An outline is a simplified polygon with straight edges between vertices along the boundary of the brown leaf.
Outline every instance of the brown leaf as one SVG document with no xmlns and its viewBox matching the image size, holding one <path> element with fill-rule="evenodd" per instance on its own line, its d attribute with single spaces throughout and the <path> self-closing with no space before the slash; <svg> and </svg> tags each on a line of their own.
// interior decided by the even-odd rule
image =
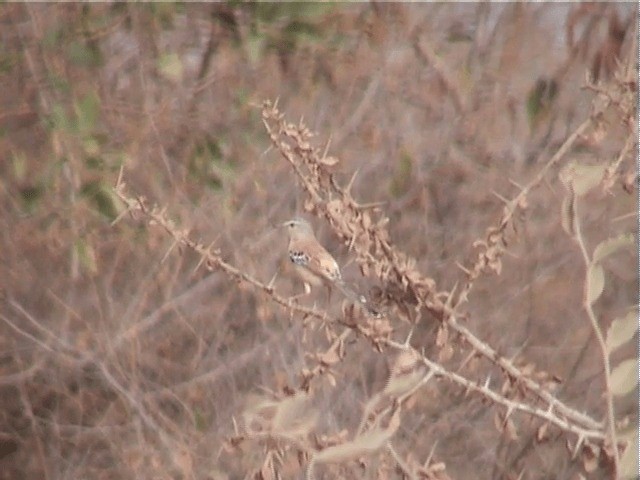
<svg viewBox="0 0 640 480">
<path fill-rule="evenodd" d="M 452 344 L 448 344 L 442 348 L 439 352 L 438 355 L 438 359 L 440 363 L 445 362 L 451 359 L 453 355 L 454 351 L 452 346 L 450 345 Z"/>
<path fill-rule="evenodd" d="M 339 159 L 335 157 L 331 156 L 321 158 L 319 162 L 324 165 L 330 167 L 335 165 L 339 163 Z"/>
<path fill-rule="evenodd" d="M 506 422 L 504 426 L 504 430 L 508 436 L 509 439 L 513 440 L 517 440 L 518 438 L 517 430 L 514 423 L 510 417 Z"/>
<path fill-rule="evenodd" d="M 536 438 L 537 442 L 541 442 L 547 439 L 548 437 L 547 438 L 548 423 L 546 423 L 542 425 L 537 429 Z"/>
<path fill-rule="evenodd" d="M 598 466 L 598 459 L 600 452 L 600 448 L 595 445 L 586 442 L 582 451 L 582 458 L 584 470 L 588 473 L 593 472 Z"/>
<path fill-rule="evenodd" d="M 441 347 L 443 347 L 448 341 L 448 330 L 445 325 L 441 325 L 438 330 L 436 338 L 436 346 Z"/>
</svg>

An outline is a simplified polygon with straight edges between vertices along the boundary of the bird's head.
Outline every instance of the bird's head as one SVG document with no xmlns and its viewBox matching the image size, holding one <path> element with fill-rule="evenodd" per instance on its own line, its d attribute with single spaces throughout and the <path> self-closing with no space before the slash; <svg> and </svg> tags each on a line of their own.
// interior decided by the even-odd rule
<svg viewBox="0 0 640 480">
<path fill-rule="evenodd" d="M 303 238 L 307 236 L 313 236 L 313 231 L 311 225 L 305 220 L 301 218 L 294 218 L 283 223 L 282 226 L 286 228 L 288 232 L 291 239 L 296 239 Z"/>
</svg>

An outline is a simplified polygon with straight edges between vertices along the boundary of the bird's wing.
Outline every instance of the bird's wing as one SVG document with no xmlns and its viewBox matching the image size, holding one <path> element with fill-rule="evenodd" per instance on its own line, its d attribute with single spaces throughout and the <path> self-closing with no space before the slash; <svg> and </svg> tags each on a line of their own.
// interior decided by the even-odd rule
<svg viewBox="0 0 640 480">
<path fill-rule="evenodd" d="M 339 267 L 335 260 L 319 243 L 313 243 L 293 245 L 289 251 L 289 255 L 292 262 L 298 265 L 305 267 L 315 274 L 331 282 L 334 282 L 341 279 Z"/>
</svg>

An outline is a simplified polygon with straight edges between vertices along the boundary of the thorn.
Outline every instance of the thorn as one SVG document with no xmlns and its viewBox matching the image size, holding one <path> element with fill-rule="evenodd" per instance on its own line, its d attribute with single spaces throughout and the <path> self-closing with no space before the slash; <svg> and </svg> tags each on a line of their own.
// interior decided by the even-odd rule
<svg viewBox="0 0 640 480">
<path fill-rule="evenodd" d="M 451 290 L 451 291 L 445 303 L 445 307 L 448 309 L 450 309 L 453 302 L 454 295 L 458 285 L 458 284 L 457 280 L 456 282 Z"/>
<path fill-rule="evenodd" d="M 179 245 L 179 240 L 174 240 L 174 241 L 165 254 L 162 259 L 160 263 L 163 264 L 168 257 L 170 253 L 174 248 L 178 243 Z"/>
<path fill-rule="evenodd" d="M 386 205 L 389 202 L 385 201 L 380 201 L 378 202 L 373 202 L 362 204 L 357 204 L 358 208 L 363 210 L 366 209 L 370 209 Z"/>
<path fill-rule="evenodd" d="M 574 460 L 576 458 L 578 453 L 584 442 L 584 435 L 582 434 L 580 434 L 578 438 L 578 440 L 575 446 L 572 459 L 573 458 Z"/>
<path fill-rule="evenodd" d="M 427 468 L 431 462 L 432 459 L 436 448 L 438 444 L 438 440 L 436 439 L 427 458 L 424 463 L 423 468 Z"/>
<path fill-rule="evenodd" d="M 513 413 L 513 406 L 510 405 L 507 410 L 507 412 L 504 419 L 503 426 L 506 425 L 507 421 L 509 418 Z"/>
<path fill-rule="evenodd" d="M 118 176 L 116 183 L 115 188 L 118 189 L 122 183 L 122 179 L 123 175 L 124 164 L 123 163 L 120 167 L 119 173 Z"/>
<path fill-rule="evenodd" d="M 517 357 L 526 347 L 528 343 L 529 339 L 528 337 L 519 347 L 510 358 L 510 362 L 513 362 Z"/>
<path fill-rule="evenodd" d="M 625 220 L 628 218 L 636 218 L 637 216 L 637 212 L 632 212 L 625 214 L 615 217 L 610 221 L 615 222 Z"/>
<path fill-rule="evenodd" d="M 460 365 L 457 370 L 458 373 L 462 371 L 462 370 L 471 359 L 475 356 L 477 352 L 474 350 L 472 350 L 463 361 Z"/>
<path fill-rule="evenodd" d="M 515 186 L 520 190 L 524 190 L 524 187 L 523 187 L 519 184 L 513 180 L 512 179 L 508 179 L 509 182 Z"/>
<path fill-rule="evenodd" d="M 128 213 L 132 212 L 133 209 L 134 208 L 128 205 L 127 204 L 127 208 L 118 215 L 110 224 L 110 226 L 113 226 L 117 223 Z"/>
<path fill-rule="evenodd" d="M 408 347 L 414 331 L 414 327 L 412 327 L 403 344 L 407 349 Z"/>
<path fill-rule="evenodd" d="M 278 274 L 277 270 L 276 272 L 268 283 L 267 286 L 268 289 L 272 290 L 273 288 L 273 286 L 278 275 Z"/>
<path fill-rule="evenodd" d="M 357 175 L 359 173 L 359 169 L 356 169 L 353 174 L 345 190 L 346 193 L 350 193 L 350 191 Z"/>
<path fill-rule="evenodd" d="M 210 248 L 216 243 L 220 236 L 219 234 L 204 250 L 198 263 L 194 269 L 193 268 L 193 273 L 195 273 L 205 261 L 206 260 L 207 260 L 209 255 L 211 255 Z"/>
<path fill-rule="evenodd" d="M 192 272 L 192 274 L 196 273 L 196 272 L 202 265 L 205 261 L 206 257 L 205 255 L 201 255 L 199 261 L 195 267 Z"/>
<path fill-rule="evenodd" d="M 491 379 L 491 375 L 489 375 L 486 380 L 484 385 L 483 388 L 488 390 L 489 388 L 490 383 Z"/>
<path fill-rule="evenodd" d="M 267 148 L 260 154 L 259 159 L 261 159 L 265 156 L 273 149 L 273 145 L 269 145 L 269 147 Z"/>
<path fill-rule="evenodd" d="M 324 150 L 322 157 L 321 157 L 322 159 L 326 158 L 327 152 L 328 154 L 329 147 L 331 143 L 332 137 L 332 135 L 330 135 Z"/>
<path fill-rule="evenodd" d="M 459 268 L 468 275 L 470 276 L 471 275 L 471 271 L 465 268 L 463 265 L 456 261 L 456 264 L 458 267 Z"/>
<path fill-rule="evenodd" d="M 503 203 L 508 204 L 510 203 L 510 200 L 507 199 L 501 195 L 496 192 L 497 191 L 492 190 L 491 193 L 502 201 Z"/>
</svg>

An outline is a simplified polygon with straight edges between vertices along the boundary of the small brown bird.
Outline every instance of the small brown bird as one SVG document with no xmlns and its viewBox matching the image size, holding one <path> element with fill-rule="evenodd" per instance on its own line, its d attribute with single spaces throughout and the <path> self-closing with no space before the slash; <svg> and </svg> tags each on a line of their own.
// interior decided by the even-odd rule
<svg viewBox="0 0 640 480">
<path fill-rule="evenodd" d="M 287 228 L 289 235 L 289 245 L 288 249 L 289 257 L 295 266 L 296 270 L 304 282 L 305 294 L 309 294 L 312 286 L 324 286 L 328 288 L 330 295 L 333 285 L 349 299 L 362 305 L 371 313 L 378 314 L 368 306 L 364 297 L 357 294 L 345 284 L 342 278 L 339 266 L 333 257 L 316 239 L 310 224 L 302 219 L 296 218 L 282 224 Z"/>
</svg>

